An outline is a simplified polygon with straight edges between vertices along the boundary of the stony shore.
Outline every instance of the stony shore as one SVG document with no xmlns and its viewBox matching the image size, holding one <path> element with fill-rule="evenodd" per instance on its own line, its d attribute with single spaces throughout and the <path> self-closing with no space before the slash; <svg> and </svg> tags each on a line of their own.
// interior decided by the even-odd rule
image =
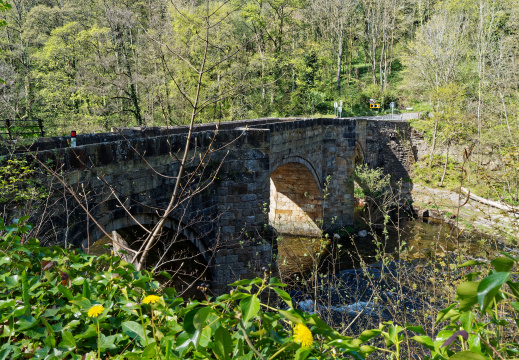
<svg viewBox="0 0 519 360">
<path fill-rule="evenodd" d="M 428 217 L 443 221 L 458 227 L 464 231 L 476 231 L 496 238 L 504 242 L 514 239 L 519 229 L 519 214 L 509 213 L 481 203 L 473 200 L 466 201 L 466 195 L 461 194 L 447 189 L 439 189 L 427 187 L 419 184 L 406 184 L 403 190 L 411 197 L 414 208 L 420 217 Z"/>
</svg>

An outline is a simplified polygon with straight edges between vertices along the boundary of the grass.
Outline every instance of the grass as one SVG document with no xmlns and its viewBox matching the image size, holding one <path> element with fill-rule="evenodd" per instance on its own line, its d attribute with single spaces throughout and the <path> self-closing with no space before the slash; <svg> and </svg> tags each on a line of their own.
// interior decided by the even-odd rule
<svg viewBox="0 0 519 360">
<path fill-rule="evenodd" d="M 464 167 L 466 175 L 463 180 L 463 187 L 469 188 L 471 192 L 479 196 L 492 200 L 505 202 L 516 205 L 517 201 L 513 195 L 507 192 L 506 183 L 506 174 L 501 170 L 494 170 L 484 167 L 478 167 L 476 163 L 472 162 L 467 162 Z M 430 157 L 426 156 L 418 162 L 413 165 L 412 172 L 413 182 L 430 187 L 435 187 L 458 192 L 462 179 L 462 164 L 449 157 L 446 175 L 442 186 L 440 186 L 444 169 L 445 155 L 434 155 L 431 168 L 429 165 Z M 502 181 L 495 181 L 499 179 Z"/>
</svg>

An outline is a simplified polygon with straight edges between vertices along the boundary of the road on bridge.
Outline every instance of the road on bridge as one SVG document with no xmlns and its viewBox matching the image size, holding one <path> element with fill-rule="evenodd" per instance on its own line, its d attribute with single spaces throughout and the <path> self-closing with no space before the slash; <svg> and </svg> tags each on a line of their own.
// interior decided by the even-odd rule
<svg viewBox="0 0 519 360">
<path fill-rule="evenodd" d="M 419 119 L 420 113 L 416 112 L 412 113 L 408 113 L 396 114 L 391 115 L 391 114 L 376 116 L 370 116 L 366 117 L 367 119 L 378 120 L 400 120 L 404 121 L 414 119 Z"/>
</svg>

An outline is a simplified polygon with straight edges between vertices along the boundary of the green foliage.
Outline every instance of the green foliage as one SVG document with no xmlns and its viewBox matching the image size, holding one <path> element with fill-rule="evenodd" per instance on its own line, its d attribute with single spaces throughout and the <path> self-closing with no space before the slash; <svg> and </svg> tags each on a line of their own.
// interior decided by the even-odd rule
<svg viewBox="0 0 519 360">
<path fill-rule="evenodd" d="M 458 302 L 439 312 L 435 324 L 448 323 L 439 332 L 435 340 L 423 335 L 413 337 L 414 340 L 431 350 L 431 359 L 469 359 L 508 358 L 515 357 L 519 349 L 519 344 L 505 331 L 511 320 L 519 324 L 519 306 L 517 306 L 519 297 L 519 287 L 513 279 L 517 274 L 516 270 L 519 258 L 503 253 L 504 256 L 492 260 L 490 266 L 472 260 L 458 266 L 467 270 L 463 278 L 467 281 L 461 283 L 457 288 Z M 477 271 L 476 267 L 486 267 L 481 271 Z"/>
<path fill-rule="evenodd" d="M 362 198 L 368 196 L 375 198 L 381 195 L 390 184 L 390 175 L 385 175 L 382 168 L 371 169 L 367 164 L 363 164 L 355 167 L 354 176 L 354 180 L 357 186 L 354 191 L 355 196 Z"/>
<path fill-rule="evenodd" d="M 314 315 L 294 310 L 290 297 L 276 278 L 236 281 L 233 292 L 205 301 L 183 301 L 172 288 L 162 289 L 147 271 L 136 272 L 132 264 L 121 261 L 119 257 L 106 255 L 95 257 L 73 250 L 67 250 L 56 246 L 48 248 L 40 246 L 38 240 L 26 238 L 24 233 L 32 228 L 21 221 L 9 226 L 0 225 L 0 229 L 4 234 L 0 244 L 0 279 L 4 285 L 0 290 L 0 316 L 4 325 L 0 350 L 4 358 L 19 359 L 30 357 L 36 359 L 82 359 L 85 354 L 95 359 L 98 352 L 102 358 L 135 359 L 227 359 L 236 358 L 243 359 L 262 358 L 295 359 L 325 359 L 340 355 L 352 354 L 359 357 L 373 350 L 361 347 L 362 342 L 339 334 Z M 311 330 L 314 344 L 307 348 L 302 348 L 292 330 L 294 324 L 303 324 Z M 285 310 L 273 308 L 262 301 L 268 293 L 277 295 L 289 308 Z M 99 312 L 88 314 L 94 305 L 99 307 Z M 157 298 L 146 296 L 157 293 Z"/>
<path fill-rule="evenodd" d="M 34 168 L 29 165 L 26 159 L 18 159 L 14 158 L 0 163 L 0 204 L 12 201 L 24 201 L 36 199 L 44 199 L 48 192 L 37 182 L 34 176 L 35 172 Z"/>
<path fill-rule="evenodd" d="M 0 0 L 0 12 L 4 12 L 12 7 L 11 6 L 11 5 L 3 0 Z M 2 27 L 6 25 L 7 23 L 5 20 L 1 19 L 0 20 L 0 27 Z M 0 78 L 0 84 L 5 82 L 4 80 Z"/>
<path fill-rule="evenodd" d="M 437 313 L 436 326 L 444 325 L 431 338 L 422 327 L 409 324 L 402 326 L 388 320 L 375 329 L 362 331 L 357 339 L 341 335 L 325 324 L 318 316 L 294 310 L 292 299 L 283 289 L 284 285 L 275 278 L 241 280 L 229 285 L 234 288 L 230 293 L 204 301 L 183 301 L 173 288 L 162 289 L 147 271 L 135 271 L 133 266 L 112 255 L 91 256 L 81 252 L 57 247 L 41 247 L 37 239 L 27 239 L 25 233 L 32 228 L 21 219 L 8 227 L 0 221 L 0 230 L 3 234 L 0 244 L 0 279 L 4 285 L 0 290 L 0 317 L 4 323 L 0 351 L 2 358 L 21 359 L 30 357 L 36 359 L 103 359 L 107 358 L 128 359 L 330 359 L 349 357 L 361 359 L 374 352 L 381 352 L 397 360 L 405 355 L 404 346 L 409 340 L 429 351 L 429 359 L 470 359 L 509 358 L 519 352 L 519 345 L 505 332 L 510 319 L 519 324 L 519 283 L 515 282 L 518 258 L 505 253 L 488 264 L 470 260 L 458 267 L 465 269 L 464 280 L 457 288 L 458 301 Z M 279 296 L 280 307 L 276 308 L 263 302 L 267 294 Z"/>
</svg>

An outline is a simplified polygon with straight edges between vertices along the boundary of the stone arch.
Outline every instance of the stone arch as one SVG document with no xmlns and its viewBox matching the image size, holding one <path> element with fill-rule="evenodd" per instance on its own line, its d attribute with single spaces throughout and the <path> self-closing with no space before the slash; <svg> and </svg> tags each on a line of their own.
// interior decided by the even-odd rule
<svg viewBox="0 0 519 360">
<path fill-rule="evenodd" d="M 108 221 L 104 224 L 101 224 L 106 232 L 110 234 L 114 231 L 139 225 L 148 226 L 154 226 L 158 221 L 158 215 L 151 213 L 141 213 L 130 216 L 124 212 L 125 216 L 118 217 Z M 190 227 L 184 225 L 174 218 L 169 217 L 165 220 L 164 227 L 178 233 L 194 245 L 208 263 L 210 260 L 211 256 L 208 245 L 203 237 L 199 236 L 197 231 Z M 88 248 L 92 243 L 102 238 L 105 234 L 96 226 L 90 234 L 90 244 L 88 244 L 88 239 L 83 240 L 80 246 L 84 249 Z"/>
<path fill-rule="evenodd" d="M 321 232 L 323 204 L 322 193 L 322 187 L 313 168 L 308 166 L 308 161 L 301 161 L 294 162 L 286 161 L 279 164 L 275 167 L 270 176 L 270 198 L 269 219 L 270 225 L 280 233 L 311 236 L 319 236 Z"/>
<path fill-rule="evenodd" d="M 315 168 L 310 161 L 300 156 L 289 156 L 291 157 L 286 157 L 279 160 L 276 160 L 271 164 L 270 169 L 271 175 L 275 171 L 280 167 L 287 164 L 292 163 L 298 163 L 304 165 L 312 174 L 318 186 L 320 191 L 322 191 L 323 185 L 321 178 L 318 174 L 317 170 Z"/>
<path fill-rule="evenodd" d="M 354 162 L 355 166 L 356 166 L 364 164 L 365 154 L 364 150 L 360 142 L 359 141 L 355 141 L 355 150 L 354 148 L 355 154 Z"/>
<path fill-rule="evenodd" d="M 213 282 L 213 273 L 210 267 L 212 258 L 210 249 L 199 235 L 191 228 L 172 218 L 167 218 L 158 240 L 150 252 L 144 265 L 145 268 L 152 269 L 159 263 L 157 279 L 162 282 L 168 282 L 180 292 L 190 297 L 199 297 L 200 295 L 194 284 L 206 281 Z M 99 255 L 108 251 L 103 245 L 112 245 L 112 231 L 116 232 L 117 240 L 123 242 L 127 246 L 136 250 L 141 246 L 140 239 L 144 238 L 147 234 L 146 230 L 151 230 L 160 218 L 155 214 L 145 213 L 138 213 L 132 217 L 127 214 L 104 224 L 104 229 L 111 237 L 107 237 L 100 229 L 93 230 L 90 234 L 91 244 L 88 249 L 91 254 Z M 131 256 L 118 253 L 123 260 L 130 261 Z M 88 240 L 83 240 L 83 248 L 88 247 Z M 162 275 L 162 271 L 169 273 L 169 277 Z"/>
</svg>

